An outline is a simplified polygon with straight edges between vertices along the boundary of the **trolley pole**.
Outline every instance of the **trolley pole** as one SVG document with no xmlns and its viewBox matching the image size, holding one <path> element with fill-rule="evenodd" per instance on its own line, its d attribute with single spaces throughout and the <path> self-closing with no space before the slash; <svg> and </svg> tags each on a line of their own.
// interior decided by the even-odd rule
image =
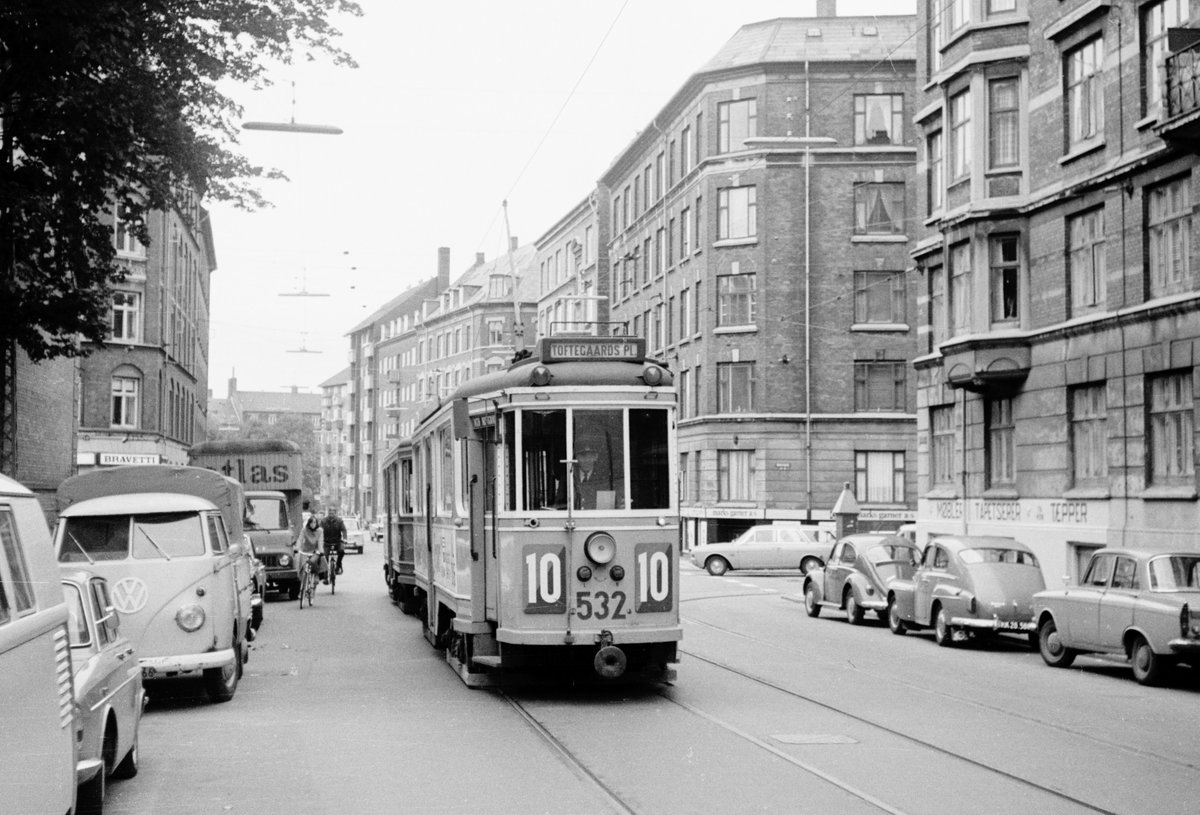
<svg viewBox="0 0 1200 815">
<path fill-rule="evenodd" d="M 518 293 L 518 279 L 516 274 L 515 265 L 507 205 L 507 200 L 502 201 L 503 206 L 510 273 L 512 281 L 512 296 L 514 312 L 514 359 L 520 359 L 525 349 L 524 336 L 524 329 L 521 314 Z"/>
</svg>

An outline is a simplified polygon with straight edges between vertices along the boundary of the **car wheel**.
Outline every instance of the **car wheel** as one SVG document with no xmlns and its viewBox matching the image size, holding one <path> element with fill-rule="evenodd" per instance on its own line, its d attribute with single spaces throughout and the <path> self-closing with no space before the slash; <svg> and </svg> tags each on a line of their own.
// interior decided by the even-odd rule
<svg viewBox="0 0 1200 815">
<path fill-rule="evenodd" d="M 1077 654 L 1075 650 L 1065 646 L 1057 630 L 1056 624 L 1052 618 L 1049 618 L 1039 626 L 1037 633 L 1039 651 L 1045 663 L 1051 667 L 1066 668 L 1072 664 Z"/>
<path fill-rule="evenodd" d="M 949 623 L 949 617 L 942 606 L 938 606 L 935 613 L 934 631 L 936 643 L 940 646 L 945 647 L 949 647 L 953 645 L 953 630 Z"/>
<path fill-rule="evenodd" d="M 113 773 L 113 777 L 117 779 L 127 779 L 135 777 L 138 773 L 139 767 L 139 746 L 137 733 L 135 733 L 133 743 L 126 755 L 116 767 Z"/>
<path fill-rule="evenodd" d="M 705 567 L 709 574 L 715 576 L 722 576 L 730 569 L 728 561 L 718 556 L 714 556 L 707 559 L 705 563 Z"/>
<path fill-rule="evenodd" d="M 906 634 L 908 629 L 907 625 L 900 617 L 898 609 L 894 597 L 889 599 L 887 610 L 887 620 L 888 626 L 891 632 L 896 635 L 902 635 Z"/>
<path fill-rule="evenodd" d="M 799 566 L 801 573 L 806 574 L 816 568 L 820 568 L 823 564 L 819 558 L 809 556 L 804 558 L 803 558 Z"/>
<path fill-rule="evenodd" d="M 861 625 L 864 619 L 865 611 L 857 602 L 853 590 L 847 590 L 844 604 L 847 615 L 848 622 L 853 625 Z"/>
<path fill-rule="evenodd" d="M 1155 654 L 1147 640 L 1139 635 L 1134 641 L 1131 648 L 1131 661 L 1134 677 L 1140 684 L 1151 686 L 1162 683 L 1170 660 L 1162 656 Z"/>
<path fill-rule="evenodd" d="M 821 606 L 817 599 L 817 590 L 815 584 L 811 580 L 805 588 L 804 599 L 804 603 L 806 612 L 809 617 L 815 618 L 819 616 L 821 611 Z"/>
<path fill-rule="evenodd" d="M 232 699 L 236 691 L 241 671 L 241 652 L 240 643 L 235 642 L 234 647 L 235 660 L 233 664 L 221 667 L 204 670 L 203 677 L 205 688 L 211 702 L 216 703 L 228 702 Z"/>
<path fill-rule="evenodd" d="M 77 804 L 75 812 L 79 815 L 103 815 L 103 806 L 106 790 L 106 768 L 101 766 L 93 778 L 77 787 Z"/>
</svg>

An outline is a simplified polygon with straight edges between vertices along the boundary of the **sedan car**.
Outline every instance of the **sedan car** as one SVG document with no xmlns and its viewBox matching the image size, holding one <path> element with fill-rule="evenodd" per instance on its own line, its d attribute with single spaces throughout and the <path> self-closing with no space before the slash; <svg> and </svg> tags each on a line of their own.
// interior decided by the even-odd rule
<svg viewBox="0 0 1200 815">
<path fill-rule="evenodd" d="M 889 589 L 888 624 L 894 634 L 904 634 L 907 630 L 933 627 L 937 644 L 947 646 L 967 637 L 968 633 L 999 632 L 1024 633 L 1034 640 L 1033 594 L 1046 588 L 1038 560 L 1028 547 L 1011 538 L 995 536 L 938 536 L 925 548 L 922 560 L 911 579 L 894 580 Z"/>
<path fill-rule="evenodd" d="M 346 530 L 346 536 L 344 545 L 344 549 L 348 551 L 352 549 L 360 554 L 364 552 L 366 542 L 369 536 L 369 532 L 367 528 L 363 526 L 361 520 L 355 517 L 345 517 L 343 520 Z"/>
<path fill-rule="evenodd" d="M 770 523 L 751 527 L 732 541 L 698 545 L 691 550 L 692 563 L 718 577 L 733 569 L 799 569 L 805 573 L 824 564 L 824 560 L 830 549 L 827 532 L 815 526 L 804 526 L 792 523 Z"/>
<path fill-rule="evenodd" d="M 1146 686 L 1159 683 L 1173 663 L 1182 659 L 1200 668 L 1200 554 L 1108 548 L 1093 553 L 1081 585 L 1036 593 L 1034 598 L 1039 650 L 1045 662 L 1052 667 L 1069 667 L 1080 652 L 1120 655 L 1130 661 L 1135 679 Z"/>
<path fill-rule="evenodd" d="M 62 587 L 68 610 L 69 637 L 78 729 L 81 733 L 76 768 L 79 808 L 83 812 L 101 812 L 108 778 L 130 778 L 137 774 L 139 758 L 139 726 L 144 704 L 142 674 L 132 644 L 121 634 L 117 612 L 111 603 L 106 578 L 72 567 L 61 572 Z"/>
<path fill-rule="evenodd" d="M 875 612 L 880 619 L 886 619 L 888 588 L 895 579 L 911 579 L 921 558 L 921 552 L 906 538 L 890 534 L 857 534 L 840 539 L 834 546 L 828 564 L 808 571 L 804 581 L 805 610 L 810 617 L 818 617 L 823 607 L 846 610 L 848 622 L 856 625 L 862 622 L 868 610 Z"/>
</svg>

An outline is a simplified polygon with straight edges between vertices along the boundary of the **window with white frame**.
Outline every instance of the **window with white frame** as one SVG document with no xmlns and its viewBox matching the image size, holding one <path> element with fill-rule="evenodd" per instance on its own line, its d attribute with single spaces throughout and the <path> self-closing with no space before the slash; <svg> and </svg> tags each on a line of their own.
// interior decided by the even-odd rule
<svg viewBox="0 0 1200 815">
<path fill-rule="evenodd" d="M 1066 69 L 1066 110 L 1068 142 L 1068 149 L 1075 149 L 1101 137 L 1104 129 L 1103 65 L 1104 53 L 1103 37 L 1097 37 L 1067 52 L 1065 57 Z"/>
<path fill-rule="evenodd" d="M 905 233 L 905 185 L 901 182 L 855 182 L 854 187 L 854 235 L 896 235 Z"/>
<path fill-rule="evenodd" d="M 504 343 L 504 320 L 487 320 L 489 343 L 491 345 L 499 345 Z"/>
<path fill-rule="evenodd" d="M 718 413 L 752 412 L 754 408 L 754 362 L 727 362 L 718 364 Z"/>
<path fill-rule="evenodd" d="M 942 60 L 941 49 L 945 41 L 943 15 L 946 0 L 928 0 L 929 5 L 928 22 L 928 44 L 929 70 L 930 76 L 942 68 Z"/>
<path fill-rule="evenodd" d="M 718 276 L 718 326 L 745 326 L 754 324 L 756 307 L 756 274 L 732 274 Z"/>
<path fill-rule="evenodd" d="M 1020 268 L 1018 248 L 1018 237 L 1014 235 L 993 236 L 989 239 L 991 304 L 991 322 L 1007 322 L 1019 320 L 1019 288 Z"/>
<path fill-rule="evenodd" d="M 971 152 L 973 148 L 971 128 L 970 90 L 965 90 L 950 98 L 951 146 L 951 181 L 957 181 L 967 178 L 971 171 Z"/>
<path fill-rule="evenodd" d="M 1190 253 L 1192 221 L 1188 178 L 1179 178 L 1151 188 L 1147 192 L 1147 235 L 1149 262 L 1149 294 L 1156 297 L 1180 292 L 1190 288 Z"/>
<path fill-rule="evenodd" d="M 1190 486 L 1194 481 L 1194 413 L 1192 389 L 1192 373 L 1188 371 L 1155 375 L 1148 378 L 1149 402 L 1148 442 L 1149 466 L 1149 484 L 1156 486 Z"/>
<path fill-rule="evenodd" d="M 903 503 L 905 499 L 905 478 L 904 451 L 855 451 L 856 496 L 861 503 Z"/>
<path fill-rule="evenodd" d="M 685 339 L 690 338 L 693 332 L 693 327 L 691 305 L 691 293 L 690 289 L 683 289 L 679 295 L 679 322 L 680 338 Z"/>
<path fill-rule="evenodd" d="M 1071 292 L 1071 315 L 1078 315 L 1100 310 L 1106 305 L 1106 252 L 1104 208 L 1103 207 L 1069 217 L 1067 221 L 1068 255 L 1068 269 Z"/>
<path fill-rule="evenodd" d="M 725 449 L 717 451 L 718 463 L 718 501 L 753 501 L 755 494 L 754 485 L 755 463 L 753 450 L 742 450 Z"/>
<path fill-rule="evenodd" d="M 945 24 L 944 29 L 947 36 L 951 37 L 970 23 L 971 15 L 970 15 L 972 0 L 945 0 Z"/>
<path fill-rule="evenodd" d="M 1106 383 L 1094 383 L 1070 388 L 1069 395 L 1072 467 L 1074 486 L 1102 486 L 1107 478 L 1107 411 Z"/>
<path fill-rule="evenodd" d="M 989 17 L 1016 11 L 1016 0 L 986 0 L 986 10 Z"/>
<path fill-rule="evenodd" d="M 686 260 L 689 256 L 692 249 L 692 225 L 691 210 L 688 208 L 683 208 L 680 214 L 679 226 L 680 244 L 679 248 L 680 252 L 680 260 Z"/>
<path fill-rule="evenodd" d="M 954 405 L 930 407 L 930 448 L 931 480 L 934 485 L 942 486 L 951 485 L 955 482 L 956 460 L 956 441 L 954 423 Z"/>
<path fill-rule="evenodd" d="M 137 342 L 141 340 L 141 294 L 134 292 L 118 291 L 113 293 L 112 306 L 111 337 L 112 341 Z"/>
<path fill-rule="evenodd" d="M 1144 4 L 1141 9 L 1142 56 L 1143 112 L 1148 115 L 1155 114 L 1162 104 L 1165 87 L 1165 60 L 1168 54 L 1167 35 L 1169 29 L 1185 26 L 1189 19 L 1189 0 L 1158 0 L 1158 2 Z"/>
<path fill-rule="evenodd" d="M 993 169 L 1014 167 L 1019 164 L 1020 118 L 1019 93 L 1019 83 L 1016 77 L 992 80 L 988 83 L 989 167 Z"/>
<path fill-rule="evenodd" d="M 114 245 L 118 255 L 137 257 L 145 257 L 145 248 L 135 236 L 133 232 L 131 219 L 127 216 L 127 208 L 121 204 L 117 204 L 115 208 L 114 229 Z"/>
<path fill-rule="evenodd" d="M 905 283 L 903 273 L 892 271 L 854 271 L 854 324 L 902 324 L 906 322 L 905 303 Z"/>
<path fill-rule="evenodd" d="M 936 265 L 929 268 L 929 315 L 931 339 L 934 347 L 949 338 L 949 315 L 947 295 L 947 280 L 943 265 Z"/>
<path fill-rule="evenodd" d="M 685 369 L 680 371 L 678 392 L 679 418 L 681 420 L 689 418 L 691 414 L 690 392 L 691 376 L 691 372 Z"/>
<path fill-rule="evenodd" d="M 985 398 L 985 454 L 987 461 L 988 486 L 1012 485 L 1015 481 L 1015 424 L 1013 416 L 1013 404 L 1011 398 Z"/>
<path fill-rule="evenodd" d="M 906 376 L 907 362 L 880 360 L 878 361 L 854 361 L 854 407 L 856 411 L 871 411 L 904 412 L 906 405 Z"/>
<path fill-rule="evenodd" d="M 718 191 L 718 240 L 752 238 L 757 236 L 756 197 L 756 186 L 744 186 L 742 187 L 725 188 Z"/>
<path fill-rule="evenodd" d="M 138 420 L 140 379 L 124 376 L 114 376 L 111 381 L 111 426 L 117 428 L 137 428 L 139 424 Z"/>
<path fill-rule="evenodd" d="M 745 139 L 757 137 L 757 115 L 756 98 L 720 103 L 718 107 L 718 152 L 723 154 L 743 149 Z"/>
<path fill-rule="evenodd" d="M 854 109 L 855 145 L 885 145 L 902 143 L 903 135 L 903 94 L 863 94 L 854 96 Z"/>
</svg>

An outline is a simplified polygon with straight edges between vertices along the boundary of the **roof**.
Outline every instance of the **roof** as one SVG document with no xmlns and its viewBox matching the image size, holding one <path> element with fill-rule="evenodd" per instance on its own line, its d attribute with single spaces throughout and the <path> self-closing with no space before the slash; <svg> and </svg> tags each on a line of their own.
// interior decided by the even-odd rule
<svg viewBox="0 0 1200 815">
<path fill-rule="evenodd" d="M 164 512 L 212 511 L 218 508 L 213 502 L 201 497 L 176 493 L 163 493 L 145 492 L 104 496 L 80 501 L 62 510 L 61 517 L 149 514 Z"/>
<path fill-rule="evenodd" d="M 917 44 L 917 19 L 915 15 L 896 15 L 891 16 L 779 18 L 743 25 L 697 73 L 704 73 L 772 63 L 832 62 L 893 60 L 915 60 Z"/>
<path fill-rule="evenodd" d="M 347 384 L 350 380 L 351 370 L 348 366 L 320 384 L 320 388 L 324 389 Z"/>
<path fill-rule="evenodd" d="M 436 297 L 438 293 L 438 279 L 434 277 L 416 284 L 390 300 L 366 318 L 345 333 L 349 336 L 380 322 L 412 311 L 419 306 L 425 299 Z"/>
<path fill-rule="evenodd" d="M 0 474 L 0 494 L 10 495 L 31 496 L 33 493 L 28 489 L 18 482 L 7 476 Z"/>
</svg>

